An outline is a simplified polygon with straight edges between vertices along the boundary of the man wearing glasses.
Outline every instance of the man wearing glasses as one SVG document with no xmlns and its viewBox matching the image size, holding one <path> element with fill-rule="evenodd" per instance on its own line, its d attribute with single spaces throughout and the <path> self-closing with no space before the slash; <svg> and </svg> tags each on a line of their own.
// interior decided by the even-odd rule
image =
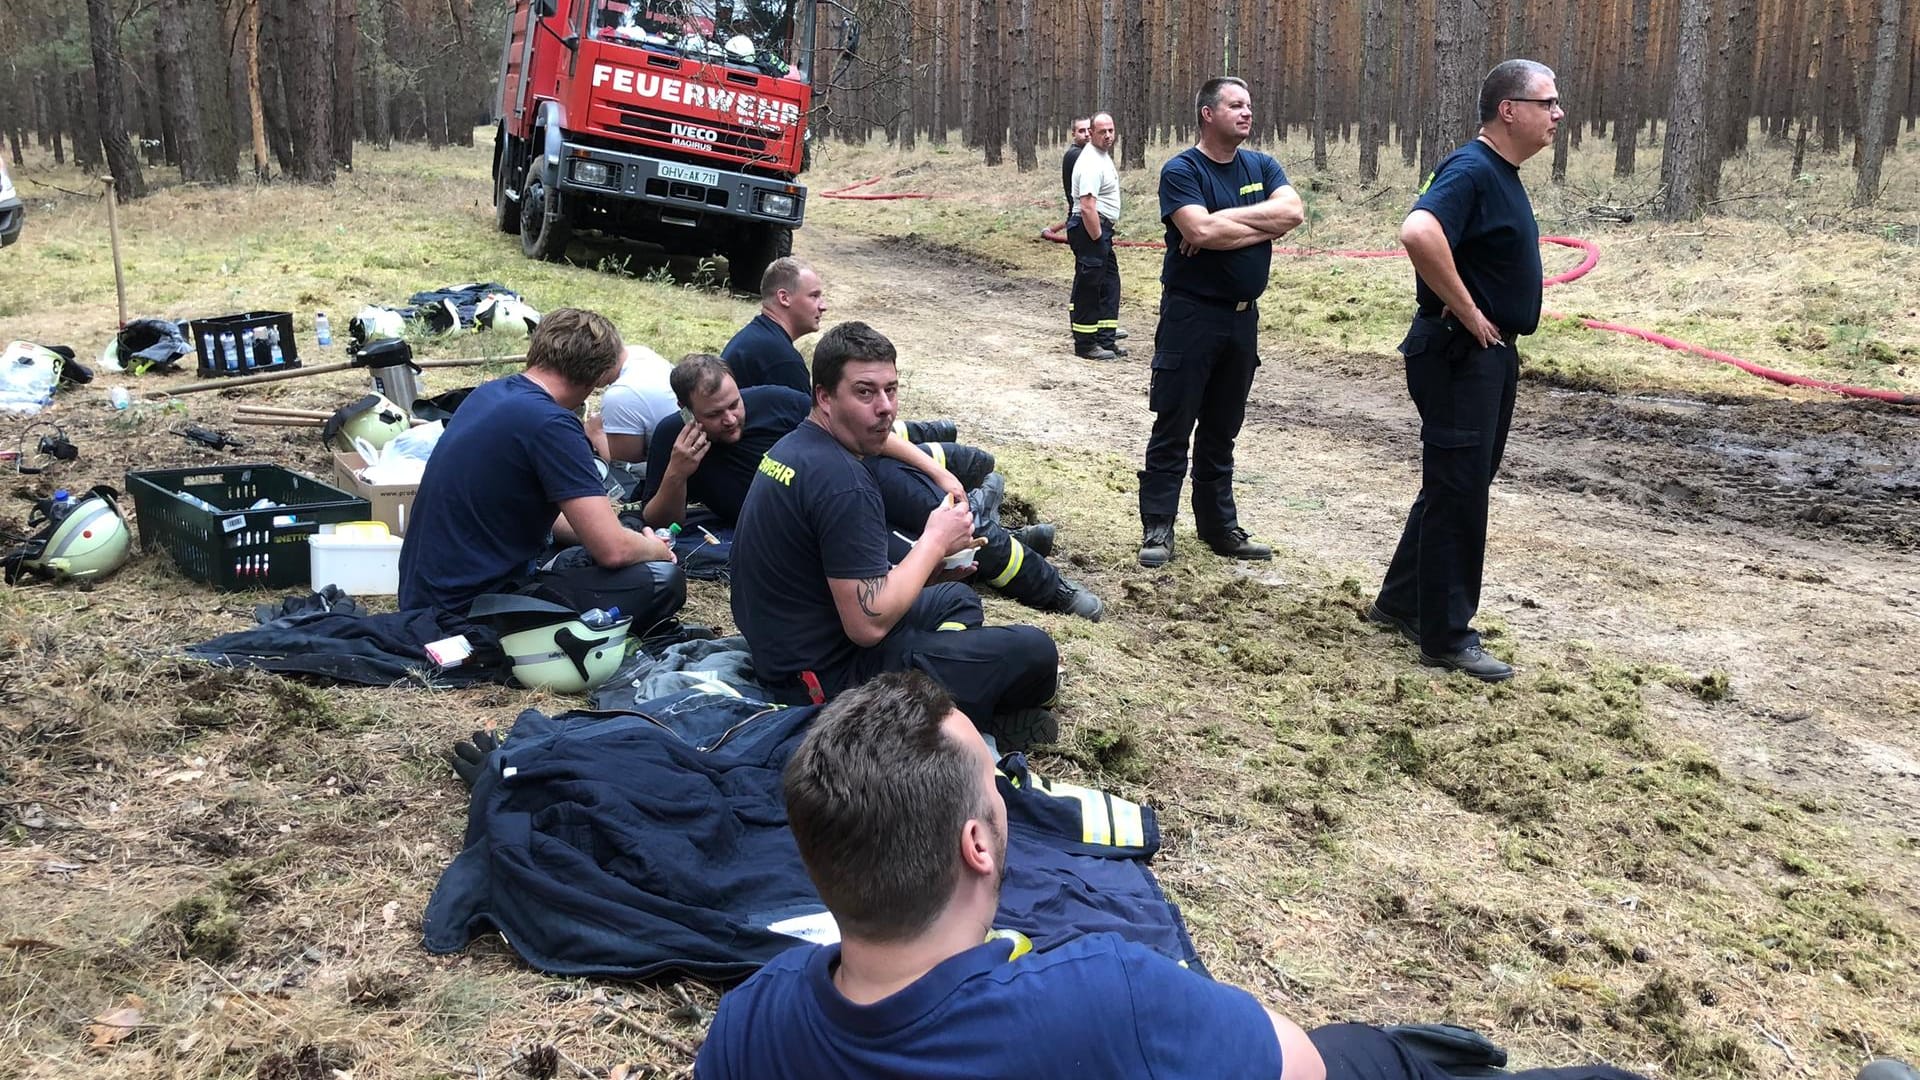
<svg viewBox="0 0 1920 1080">
<path fill-rule="evenodd" d="M 1369 618 L 1416 641 L 1424 664 L 1458 670 L 1483 681 L 1500 682 L 1513 676 L 1513 667 L 1484 652 L 1471 623 L 1479 605 L 1491 483 L 1500 465 L 1515 400 L 1518 360 L 1515 340 L 1536 330 L 1541 309 L 1542 271 L 1536 222 L 1518 166 L 1552 143 L 1562 116 L 1554 72 L 1536 61 L 1505 60 L 1486 76 L 1479 98 L 1479 136 L 1444 159 L 1428 180 L 1399 234 L 1416 271 L 1417 313 L 1399 350 L 1405 358 L 1408 388 L 1421 419 L 1422 483 Z"/>
</svg>

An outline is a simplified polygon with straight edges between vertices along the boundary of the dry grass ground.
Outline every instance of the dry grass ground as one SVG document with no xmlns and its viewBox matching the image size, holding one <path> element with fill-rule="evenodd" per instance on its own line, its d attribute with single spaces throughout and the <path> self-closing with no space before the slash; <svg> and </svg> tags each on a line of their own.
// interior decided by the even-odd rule
<svg viewBox="0 0 1920 1080">
<path fill-rule="evenodd" d="M 1248 986 L 1302 1021 L 1449 1019 L 1490 1030 L 1526 1064 L 1601 1057 L 1668 1077 L 1841 1076 L 1872 1052 L 1920 1056 L 1915 944 L 1920 937 L 1920 834 L 1853 819 L 1820 795 L 1744 776 L 1660 719 L 1682 709 L 1712 724 L 1740 688 L 1718 671 L 1648 663 L 1578 642 L 1530 645 L 1523 678 L 1492 689 L 1408 666 L 1404 649 L 1359 622 L 1367 590 L 1331 563 L 1286 550 L 1271 568 L 1189 556 L 1158 576 L 1130 572 L 1131 447 L 995 443 L 1021 504 L 1062 524 L 1067 566 L 1110 598 L 1112 616 L 1098 626 L 1041 615 L 1069 663 L 1064 742 L 1039 765 L 1159 806 L 1168 846 L 1156 865 L 1216 975 Z M 511 1074 L 529 1050 L 549 1045 L 593 1075 L 684 1075 L 718 991 L 693 983 L 639 986 L 541 977 L 492 938 L 451 959 L 418 949 L 418 916 L 461 836 L 463 793 L 434 754 L 465 730 L 568 702 L 503 687 L 439 693 L 334 689 L 180 663 L 168 650 L 246 624 L 261 595 L 212 593 L 146 556 L 92 592 L 26 586 L 0 599 L 0 1076 L 402 1077 Z M 719 345 L 751 305 L 698 286 L 699 266 L 583 251 L 584 268 L 530 264 L 488 224 L 485 151 L 369 153 L 335 189 L 170 190 L 124 210 L 134 313 L 183 317 L 262 307 L 333 313 L 457 280 L 502 280 L 542 307 L 589 305 L 666 354 Z M 1835 210 L 1717 218 L 1687 227 L 1567 225 L 1603 244 L 1602 269 L 1554 302 L 1680 333 L 1778 367 L 1911 386 L 1901 365 L 1843 356 L 1845 341 L 1915 347 L 1912 155 L 1892 163 L 1898 192 L 1880 212 L 1906 228 L 1861 232 Z M 1064 281 L 1064 258 L 1028 238 L 1053 213 L 1051 168 L 1026 176 L 944 154 L 826 147 L 815 190 L 881 173 L 965 199 L 873 204 L 814 202 L 815 238 L 896 233 L 1009 280 Z M 49 194 L 28 167 L 29 233 L 7 253 L 0 335 L 99 348 L 114 323 L 101 205 Z M 101 384 L 57 406 L 84 457 L 49 478 L 6 478 L 0 526 L 13 529 L 48 488 L 118 481 L 125 469 L 216 459 L 169 433 L 183 419 L 223 427 L 238 400 L 329 405 L 359 389 L 359 378 L 326 376 L 111 414 Z M 1270 340 L 1387 362 L 1404 310 L 1404 265 L 1303 259 L 1280 264 L 1265 317 Z M 1785 393 L 1652 348 L 1554 328 L 1529 348 L 1529 362 L 1588 385 L 1725 395 Z M 1409 186 L 1366 193 L 1336 175 L 1314 197 L 1313 246 L 1381 246 Z M 325 456 L 309 436 L 264 433 L 246 455 L 323 473 Z M 1152 326 L 1153 255 L 1130 253 L 1124 266 L 1136 341 Z M 1579 195 L 1552 213 L 1645 197 L 1583 176 L 1607 162 L 1596 148 L 1575 161 Z M 95 1040 L 87 1027 L 133 994 L 141 1004 L 126 1037 Z M 947 401 L 963 424 L 991 429 L 990 385 Z M 434 346 L 437 355 L 507 354 L 516 343 L 482 336 Z M 1844 169 L 1808 182 L 1804 206 L 1839 205 Z M 725 621 L 724 591 L 697 587 L 695 615 Z M 908 359 L 908 385 L 942 359 L 923 351 Z M 882 302 L 866 294 L 833 314 L 858 319 Z M 1151 181 L 1128 177 L 1131 205 L 1146 207 Z M 1515 651 L 1497 618 L 1487 626 L 1496 651 Z M 966 310 L 926 314 L 966 333 Z M 993 600 L 1001 619 L 1031 614 Z M 437 372 L 431 389 L 468 381 Z"/>
</svg>

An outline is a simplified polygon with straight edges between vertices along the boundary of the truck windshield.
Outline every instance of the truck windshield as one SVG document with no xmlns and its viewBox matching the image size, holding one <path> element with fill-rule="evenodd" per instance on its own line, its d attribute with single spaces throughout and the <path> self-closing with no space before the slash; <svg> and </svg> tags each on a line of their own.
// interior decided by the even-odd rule
<svg viewBox="0 0 1920 1080">
<path fill-rule="evenodd" d="M 807 79 L 810 65 L 810 43 L 802 40 L 810 26 L 804 24 L 796 34 L 796 23 L 810 23 L 798 9 L 812 0 L 594 0 L 592 35 L 599 40 L 617 41 L 651 50 L 673 53 L 712 63 L 722 63 L 775 76 Z"/>
</svg>

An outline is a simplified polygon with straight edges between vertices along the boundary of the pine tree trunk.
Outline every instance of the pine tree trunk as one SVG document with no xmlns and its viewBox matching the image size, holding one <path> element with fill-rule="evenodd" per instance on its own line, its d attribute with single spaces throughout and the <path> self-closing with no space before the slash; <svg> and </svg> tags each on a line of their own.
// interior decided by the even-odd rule
<svg viewBox="0 0 1920 1080">
<path fill-rule="evenodd" d="M 289 103 L 293 95 L 289 91 L 292 69 L 286 58 L 290 55 L 288 5 L 293 0 L 253 0 L 254 6 L 260 9 L 265 24 L 255 59 L 256 71 L 264 71 L 262 87 L 263 108 L 270 145 L 282 175 L 292 174 L 294 159 L 294 138 Z M 260 7 L 270 2 L 271 8 Z"/>
<path fill-rule="evenodd" d="M 1100 14 L 1099 61 L 1094 110 L 1111 112 L 1115 107 L 1113 103 L 1116 42 L 1116 23 L 1115 0 L 1101 0 Z"/>
<path fill-rule="evenodd" d="M 980 135 L 985 162 L 989 166 L 1001 165 L 1007 130 L 1007 99 L 990 80 L 982 80 L 988 83 L 983 100 L 975 104 L 981 124 Z M 981 45 L 980 59 L 985 62 L 974 68 L 975 72 L 1002 73 L 1000 9 L 1003 0 L 982 0 L 979 30 Z"/>
<path fill-rule="evenodd" d="M 1387 99 L 1392 89 L 1386 82 L 1388 34 L 1385 0 L 1365 0 L 1363 17 L 1362 69 L 1360 74 L 1358 108 L 1361 115 L 1359 146 L 1359 180 L 1363 185 L 1377 183 L 1379 147 L 1384 138 L 1383 125 Z"/>
<path fill-rule="evenodd" d="M 978 73 L 991 69 L 983 66 L 985 56 L 982 46 L 982 8 L 993 0 L 959 0 L 964 6 L 967 28 L 967 63 L 960 75 L 962 90 L 962 144 L 969 148 L 978 148 L 982 142 L 984 99 L 984 80 L 977 77 Z"/>
<path fill-rule="evenodd" d="M 1821 89 L 1818 109 L 1822 152 L 1828 154 L 1839 153 L 1841 124 L 1845 109 L 1843 102 L 1845 93 L 1844 70 L 1851 65 L 1846 46 L 1845 0 L 1827 0 L 1827 38 L 1821 49 Z"/>
<path fill-rule="evenodd" d="M 357 0 L 334 0 L 334 39 L 332 117 L 332 156 L 336 164 L 350 171 L 353 165 L 353 146 L 356 129 L 356 72 L 359 34 L 357 22 Z"/>
<path fill-rule="evenodd" d="M 1707 105 L 1707 82 L 1709 57 L 1708 26 L 1712 0 L 1679 0 L 1680 25 L 1672 96 L 1668 113 L 1668 130 L 1661 175 L 1665 198 L 1659 217 L 1669 221 L 1691 219 L 1702 211 L 1701 185 L 1708 146 Z"/>
<path fill-rule="evenodd" d="M 288 11 L 288 39 L 282 43 L 289 76 L 289 115 L 293 139 L 293 167 L 290 174 L 298 181 L 329 184 L 334 176 L 332 125 L 334 95 L 332 75 L 334 0 L 290 0 Z"/>
<path fill-rule="evenodd" d="M 946 146 L 947 140 L 949 98 L 946 91 L 946 54 L 949 42 L 946 32 L 948 0 L 934 0 L 930 81 L 931 95 L 929 141 L 936 148 Z"/>
<path fill-rule="evenodd" d="M 914 77 L 913 48 L 913 12 L 911 6 L 903 5 L 891 13 L 895 23 L 894 93 L 897 107 L 892 124 L 892 138 L 902 150 L 911 150 L 915 147 L 916 123 L 914 104 L 917 95 Z M 1031 0 L 1021 0 L 1030 5 Z"/>
<path fill-rule="evenodd" d="M 1325 172 L 1328 166 L 1327 139 L 1328 115 L 1328 99 L 1332 92 L 1329 66 L 1331 47 L 1330 42 L 1331 0 L 1312 0 L 1310 13 L 1313 57 L 1313 85 L 1311 93 L 1312 125 L 1312 161 L 1315 172 Z"/>
<path fill-rule="evenodd" d="M 168 61 L 160 65 L 165 101 L 164 108 L 171 120 L 172 139 L 183 181 L 204 181 L 216 179 L 208 157 L 188 43 L 186 0 L 159 0 L 156 24 L 158 48 Z"/>
<path fill-rule="evenodd" d="M 1615 157 L 1613 175 L 1617 178 L 1632 177 L 1635 167 L 1637 141 L 1644 114 L 1644 73 L 1647 50 L 1651 5 L 1650 0 L 1632 0 L 1631 36 L 1625 51 L 1622 87 L 1620 95 L 1621 109 L 1615 128 Z"/>
<path fill-rule="evenodd" d="M 1125 80 L 1120 103 L 1120 153 L 1118 159 L 1120 169 L 1144 169 L 1146 165 L 1146 144 L 1150 137 L 1149 104 L 1150 79 L 1146 75 L 1146 64 L 1149 54 L 1145 0 L 1124 0 L 1118 48 L 1136 74 Z"/>
<path fill-rule="evenodd" d="M 1461 0 L 1437 0 L 1435 8 L 1434 44 L 1434 91 L 1429 101 L 1424 129 L 1422 175 L 1430 173 L 1463 135 L 1458 129 L 1457 99 L 1465 76 L 1460 37 Z"/>
<path fill-rule="evenodd" d="M 1852 203 L 1856 207 L 1869 205 L 1878 198 L 1882 165 L 1887 142 L 1888 114 L 1891 104 L 1901 15 L 1900 0 L 1880 0 L 1878 22 L 1875 35 L 1871 82 L 1861 127 L 1862 156 Z"/>
<path fill-rule="evenodd" d="M 1404 0 L 1400 6 L 1397 71 L 1399 100 L 1397 133 L 1402 164 L 1411 168 L 1419 158 L 1419 138 L 1421 123 L 1419 104 L 1419 61 L 1421 49 L 1417 45 L 1420 5 Z"/>
<path fill-rule="evenodd" d="M 128 137 L 129 130 L 121 81 L 121 57 L 116 22 L 109 0 L 86 0 L 91 55 L 94 67 L 95 91 L 99 113 L 99 139 L 119 199 L 126 201 L 143 197 L 147 190 L 143 171 Z"/>
</svg>

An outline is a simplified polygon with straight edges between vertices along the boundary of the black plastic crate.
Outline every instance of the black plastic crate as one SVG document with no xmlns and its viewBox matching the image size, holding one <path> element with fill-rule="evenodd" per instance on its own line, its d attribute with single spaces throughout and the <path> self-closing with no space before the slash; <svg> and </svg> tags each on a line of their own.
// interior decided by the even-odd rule
<svg viewBox="0 0 1920 1080">
<path fill-rule="evenodd" d="M 200 377 L 231 377 L 292 369 L 300 366 L 291 313 L 262 311 L 244 313 L 190 321 L 189 326 L 194 336 Z M 221 339 L 231 333 L 237 342 L 234 362 L 230 367 Z M 277 334 L 282 358 L 277 364 L 272 358 L 272 334 Z M 268 331 L 264 339 L 255 332 Z"/>
<path fill-rule="evenodd" d="M 222 590 L 307 586 L 310 582 L 309 538 L 321 525 L 371 519 L 368 500 L 271 463 L 208 468 L 153 470 L 127 473 L 126 486 L 133 499 L 142 550 L 165 549 L 187 577 Z M 280 505 L 270 508 L 248 509 L 263 498 Z M 181 497 L 182 492 L 217 508 L 213 511 Z"/>
</svg>

